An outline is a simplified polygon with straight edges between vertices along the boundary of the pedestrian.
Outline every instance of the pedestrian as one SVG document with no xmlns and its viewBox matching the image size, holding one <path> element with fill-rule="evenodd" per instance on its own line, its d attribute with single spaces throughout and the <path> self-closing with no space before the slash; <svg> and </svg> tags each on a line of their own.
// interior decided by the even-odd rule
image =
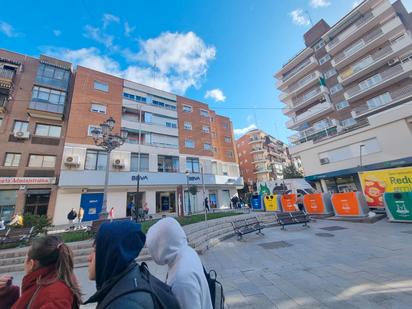
<svg viewBox="0 0 412 309">
<path fill-rule="evenodd" d="M 5 230 L 6 229 L 5 222 L 3 219 L 0 219 L 0 231 L 3 230 Z"/>
<path fill-rule="evenodd" d="M 112 220 L 113 219 L 114 219 L 115 214 L 114 213 L 114 209 L 112 206 L 109 212 L 108 217 L 108 218 Z"/>
<path fill-rule="evenodd" d="M 132 211 L 132 209 L 134 205 L 132 201 L 130 201 L 127 206 L 127 211 L 126 215 L 129 216 L 133 216 Z"/>
<path fill-rule="evenodd" d="M 208 197 L 206 197 L 204 201 L 204 204 L 207 211 L 210 211 L 209 206 Z"/>
<path fill-rule="evenodd" d="M 74 224 L 73 223 L 77 216 L 77 213 L 73 207 L 69 213 L 68 212 L 67 219 L 68 219 L 70 224 Z"/>
<path fill-rule="evenodd" d="M 9 308 L 11 307 L 1 306 L 5 303 L 12 304 L 11 309 L 42 308 L 69 309 L 78 308 L 81 303 L 81 293 L 77 281 L 73 272 L 73 254 L 70 248 L 65 244 L 56 236 L 45 236 L 34 239 L 25 259 L 24 265 L 25 275 L 22 281 L 22 294 L 18 298 L 18 287 L 12 285 L 12 277 L 5 275 L 0 278 L 0 308 Z"/>
<path fill-rule="evenodd" d="M 81 223 L 83 219 L 84 215 L 84 210 L 81 206 L 79 209 L 78 216 L 78 223 Z"/>
<path fill-rule="evenodd" d="M 114 222 L 102 224 L 98 231 L 95 241 L 94 249 L 88 259 L 88 269 L 89 279 L 96 282 L 96 293 L 89 298 L 84 304 L 97 302 L 97 309 L 108 308 L 108 309 L 125 308 L 141 308 L 150 309 L 155 307 L 150 293 L 145 291 L 137 291 L 126 294 L 125 288 L 133 288 L 133 283 L 136 287 L 142 279 L 142 275 L 140 269 L 135 261 L 145 243 L 145 236 L 141 230 L 140 225 L 131 221 L 122 221 L 118 222 Z"/>
<path fill-rule="evenodd" d="M 201 261 L 197 254 L 188 244 L 186 234 L 178 222 L 173 218 L 168 217 L 160 220 L 149 229 L 147 235 L 147 246 L 150 253 L 156 263 L 160 265 L 168 265 L 168 270 L 166 283 L 172 287 L 172 291 L 175 295 L 182 309 L 212 309 L 212 303 L 208 283 L 206 279 Z"/>
<path fill-rule="evenodd" d="M 238 208 L 238 204 L 239 200 L 237 195 L 236 194 L 232 197 L 231 201 L 233 205 L 233 208 Z"/>
<path fill-rule="evenodd" d="M 20 227 L 22 227 L 24 222 L 23 221 L 23 216 L 18 212 L 16 212 L 14 216 L 12 218 L 9 224 L 9 226 Z"/>
</svg>

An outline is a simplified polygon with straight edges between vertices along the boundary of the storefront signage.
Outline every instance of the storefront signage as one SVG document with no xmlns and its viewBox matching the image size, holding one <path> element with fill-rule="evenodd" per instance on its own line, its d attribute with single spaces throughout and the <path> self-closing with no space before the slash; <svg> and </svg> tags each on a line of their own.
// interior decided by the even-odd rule
<svg viewBox="0 0 412 309">
<path fill-rule="evenodd" d="M 367 201 L 369 207 L 378 208 L 384 208 L 384 200 L 383 196 L 385 192 L 405 192 L 412 191 L 412 168 L 406 167 L 407 168 L 402 168 L 379 170 L 360 172 L 359 176 L 361 183 L 363 192 Z"/>
<path fill-rule="evenodd" d="M 199 181 L 200 179 L 200 177 L 198 176 L 189 176 L 188 179 L 190 181 Z"/>
<path fill-rule="evenodd" d="M 139 175 L 139 182 L 140 181 L 148 180 L 148 176 L 144 175 L 146 176 L 143 176 Z M 132 181 L 137 181 L 137 178 L 138 176 L 132 176 Z"/>
<path fill-rule="evenodd" d="M 56 178 L 54 177 L 50 178 L 46 177 L 0 177 L 0 185 L 10 184 L 11 185 L 29 185 L 33 184 L 34 185 L 51 184 L 55 184 L 56 182 Z"/>
</svg>

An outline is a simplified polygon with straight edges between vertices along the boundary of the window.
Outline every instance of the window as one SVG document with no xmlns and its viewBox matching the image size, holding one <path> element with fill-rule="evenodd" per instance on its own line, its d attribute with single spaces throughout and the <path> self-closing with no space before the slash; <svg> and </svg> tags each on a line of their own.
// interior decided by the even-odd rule
<svg viewBox="0 0 412 309">
<path fill-rule="evenodd" d="M 185 139 L 185 148 L 194 148 L 194 144 L 193 140 L 189 139 Z"/>
<path fill-rule="evenodd" d="M 209 117 L 209 112 L 206 110 L 200 110 L 200 115 L 204 117 Z"/>
<path fill-rule="evenodd" d="M 326 79 L 327 79 L 335 75 L 337 72 L 335 68 L 331 68 L 333 69 L 330 69 L 324 73 L 325 80 Z"/>
<path fill-rule="evenodd" d="M 165 108 L 165 104 L 166 103 L 162 102 L 156 100 L 152 100 L 152 105 L 160 107 Z"/>
<path fill-rule="evenodd" d="M 102 113 L 102 114 L 106 114 L 106 107 L 107 109 L 106 105 L 99 104 L 95 103 L 92 103 L 91 108 L 91 112 Z"/>
<path fill-rule="evenodd" d="M 364 90 L 369 88 L 372 87 L 380 82 L 381 82 L 382 79 L 380 74 L 377 74 L 359 83 L 359 88 L 360 86 L 361 90 Z"/>
<path fill-rule="evenodd" d="M 4 164 L 4 166 L 11 167 L 18 167 L 20 162 L 21 156 L 21 154 L 19 153 L 6 153 Z"/>
<path fill-rule="evenodd" d="M 149 154 L 140 153 L 140 172 L 148 172 L 149 170 Z M 130 167 L 130 171 L 135 172 L 137 172 L 139 167 L 139 153 L 131 153 L 131 160 Z"/>
<path fill-rule="evenodd" d="M 356 120 L 351 117 L 352 118 L 348 118 L 341 121 L 341 125 L 344 127 L 348 127 L 353 125 L 356 124 Z"/>
<path fill-rule="evenodd" d="M 187 170 L 192 173 L 199 173 L 200 171 L 199 159 L 197 158 L 193 158 L 190 157 L 186 158 L 186 170 Z"/>
<path fill-rule="evenodd" d="M 88 149 L 86 153 L 85 168 L 85 170 L 105 170 L 106 168 L 107 153 L 105 151 L 95 150 L 90 150 Z"/>
<path fill-rule="evenodd" d="M 177 124 L 172 122 L 166 122 L 166 127 L 171 128 L 177 128 Z"/>
<path fill-rule="evenodd" d="M 60 80 L 68 80 L 69 78 L 70 72 L 67 70 L 62 69 L 52 66 L 42 63 L 41 63 L 38 70 L 37 75 L 39 76 Z"/>
<path fill-rule="evenodd" d="M 61 134 L 61 127 L 59 126 L 50 125 L 42 124 L 37 124 L 35 130 L 35 135 L 41 136 L 54 137 L 59 138 Z"/>
<path fill-rule="evenodd" d="M 53 104 L 59 105 L 63 105 L 65 104 L 66 92 L 51 89 L 42 87 L 35 86 L 33 87 L 32 96 L 32 100 L 34 101 L 47 102 Z"/>
<path fill-rule="evenodd" d="M 354 74 L 360 71 L 374 62 L 373 58 L 370 56 L 368 56 L 365 58 L 353 65 L 352 70 L 352 74 Z"/>
<path fill-rule="evenodd" d="M 389 92 L 387 92 L 380 95 L 369 100 L 367 100 L 367 105 L 369 109 L 373 109 L 387 104 L 392 101 L 392 99 Z"/>
<path fill-rule="evenodd" d="M 343 86 L 342 85 L 338 83 L 338 84 L 333 85 L 335 86 L 330 87 L 330 93 L 333 94 L 337 93 L 338 92 L 343 89 Z"/>
<path fill-rule="evenodd" d="M 192 126 L 191 122 L 184 122 L 184 129 L 187 130 L 192 130 Z"/>
<path fill-rule="evenodd" d="M 223 123 L 223 127 L 226 129 L 228 129 L 228 127 L 229 127 L 227 123 Z"/>
<path fill-rule="evenodd" d="M 319 64 L 321 65 L 325 63 L 331 59 L 331 56 L 328 54 L 326 54 L 326 55 L 319 59 Z"/>
<path fill-rule="evenodd" d="M 127 93 L 123 93 L 123 97 L 125 98 L 139 102 L 146 103 L 146 98 L 138 95 L 135 95 Z"/>
<path fill-rule="evenodd" d="M 171 156 L 167 156 L 159 155 L 158 158 L 158 172 L 175 172 L 173 173 L 179 172 L 179 157 Z"/>
<path fill-rule="evenodd" d="M 314 50 L 316 51 L 323 47 L 325 44 L 323 40 L 321 40 L 314 45 Z"/>
<path fill-rule="evenodd" d="M 153 119 L 153 114 L 151 113 L 145 112 L 143 116 L 145 117 L 143 117 L 144 119 L 144 123 L 152 123 Z"/>
<path fill-rule="evenodd" d="M 233 158 L 233 151 L 229 150 L 231 151 L 227 151 L 226 154 L 228 157 Z"/>
<path fill-rule="evenodd" d="M 224 139 L 226 143 L 230 143 L 232 141 L 231 138 L 232 137 L 227 137 L 226 135 L 225 139 Z"/>
<path fill-rule="evenodd" d="M 210 128 L 208 126 L 204 126 L 203 124 L 202 129 L 202 131 L 205 133 L 210 133 Z"/>
<path fill-rule="evenodd" d="M 55 167 L 56 157 L 57 156 L 47 155 L 37 155 L 31 154 L 29 157 L 29 161 L 28 166 L 31 167 L 36 167 L 53 168 Z"/>
<path fill-rule="evenodd" d="M 109 85 L 106 83 L 98 81 L 95 80 L 94 83 L 94 89 L 106 92 L 110 91 L 109 90 Z"/>
<path fill-rule="evenodd" d="M 212 147 L 211 144 L 207 143 L 204 143 L 204 150 L 211 151 L 212 151 Z"/>
<path fill-rule="evenodd" d="M 188 105 L 183 105 L 183 112 L 192 112 L 192 107 Z"/>
<path fill-rule="evenodd" d="M 96 125 L 89 125 L 88 128 L 88 136 L 93 136 L 92 131 L 96 129 L 97 130 L 101 132 L 101 127 Z"/>
<path fill-rule="evenodd" d="M 213 131 L 212 133 L 212 137 L 215 138 L 217 137 L 216 132 Z"/>
<path fill-rule="evenodd" d="M 359 50 L 364 46 L 364 42 L 363 40 L 359 40 L 353 44 L 349 47 L 343 51 L 343 52 L 346 58 L 347 57 L 353 54 Z"/>
<path fill-rule="evenodd" d="M 342 101 L 336 104 L 335 107 L 336 105 L 336 110 L 341 110 L 349 106 L 349 103 L 345 100 L 343 101 Z"/>
<path fill-rule="evenodd" d="M 15 121 L 14 126 L 13 133 L 20 132 L 26 132 L 28 131 L 28 127 L 29 123 L 28 122 L 20 121 Z"/>
<path fill-rule="evenodd" d="M 217 147 L 214 146 L 213 149 L 214 152 L 217 153 Z"/>
</svg>

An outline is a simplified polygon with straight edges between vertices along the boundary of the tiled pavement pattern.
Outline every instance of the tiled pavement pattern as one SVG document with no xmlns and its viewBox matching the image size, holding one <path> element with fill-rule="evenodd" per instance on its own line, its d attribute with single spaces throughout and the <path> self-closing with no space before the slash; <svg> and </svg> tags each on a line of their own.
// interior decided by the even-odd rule
<svg viewBox="0 0 412 309">
<path fill-rule="evenodd" d="M 281 231 L 279 227 L 265 229 L 265 236 L 249 234 L 240 242 L 234 237 L 219 244 L 205 253 L 202 258 L 207 269 L 216 269 L 218 278 L 224 284 L 227 308 L 343 308 L 412 308 L 412 236 L 404 231 L 411 231 L 411 225 L 398 223 L 388 223 L 385 219 L 373 224 L 367 224 L 321 220 L 310 224 L 310 228 L 295 226 L 287 227 L 286 231 Z M 93 293 L 94 287 L 87 281 L 87 268 L 78 268 L 76 272 L 87 296 Z M 157 266 L 152 262 L 148 262 L 151 272 L 164 280 L 166 268 Z M 325 233 L 323 227 L 339 226 L 346 228 L 327 232 L 334 237 L 320 237 L 315 234 Z M 15 273 L 16 281 L 21 283 L 21 273 Z M 88 306 L 84 308 L 95 308 Z"/>
</svg>

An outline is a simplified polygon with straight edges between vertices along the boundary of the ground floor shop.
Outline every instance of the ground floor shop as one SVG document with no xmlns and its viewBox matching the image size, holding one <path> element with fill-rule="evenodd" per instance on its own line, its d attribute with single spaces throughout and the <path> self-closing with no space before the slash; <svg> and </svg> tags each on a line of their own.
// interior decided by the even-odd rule
<svg viewBox="0 0 412 309">
<path fill-rule="evenodd" d="M 55 178 L 15 177 L 0 177 L 0 218 L 6 222 L 8 222 L 15 213 L 25 214 L 26 213 L 30 213 L 38 215 L 46 215 L 50 217 L 54 217 L 55 202 L 57 191 L 57 187 L 55 184 Z"/>
</svg>

